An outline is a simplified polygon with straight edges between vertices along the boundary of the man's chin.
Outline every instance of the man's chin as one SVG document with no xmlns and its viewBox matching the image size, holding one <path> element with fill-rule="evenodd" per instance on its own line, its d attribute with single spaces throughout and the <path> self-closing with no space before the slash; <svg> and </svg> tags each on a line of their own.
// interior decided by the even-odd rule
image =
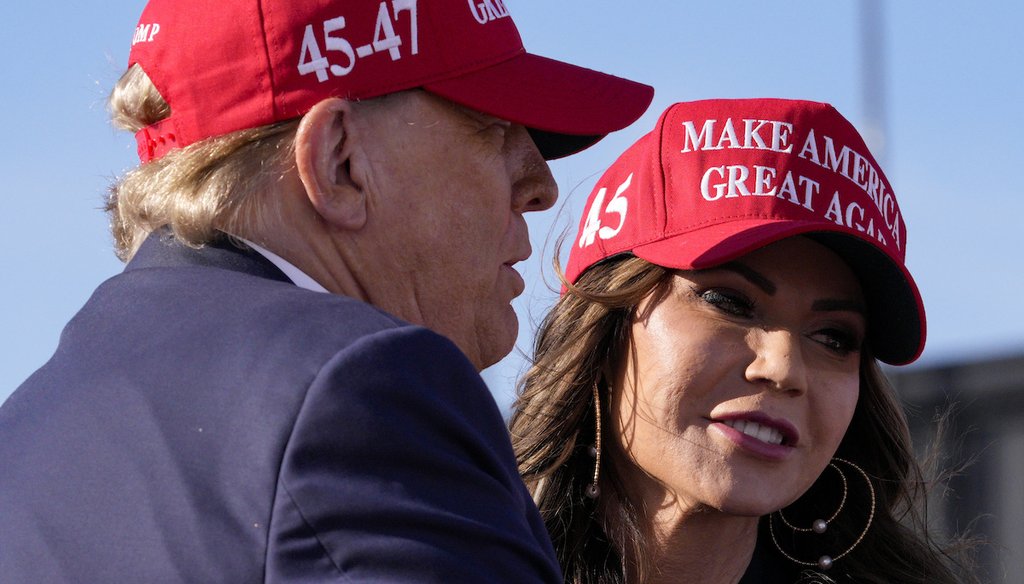
<svg viewBox="0 0 1024 584">
<path fill-rule="evenodd" d="M 484 332 L 480 340 L 480 363 L 477 368 L 481 370 L 494 365 L 510 354 L 514 348 L 518 335 L 519 324 L 517 315 L 509 303 L 501 317 L 501 321 L 494 326 L 480 329 L 482 331 L 489 331 L 490 335 Z"/>
</svg>

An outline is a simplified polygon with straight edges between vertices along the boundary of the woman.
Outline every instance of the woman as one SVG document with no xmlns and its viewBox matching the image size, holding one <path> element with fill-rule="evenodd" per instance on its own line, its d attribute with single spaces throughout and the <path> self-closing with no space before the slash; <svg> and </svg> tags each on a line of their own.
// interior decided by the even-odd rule
<svg viewBox="0 0 1024 584">
<path fill-rule="evenodd" d="M 655 128 L 613 163 L 592 194 L 566 269 L 563 294 L 538 333 L 535 363 L 524 379 L 511 426 L 521 471 L 543 513 L 568 582 L 704 582 L 958 582 L 953 561 L 928 537 L 918 508 L 924 482 L 912 452 L 905 418 L 875 359 L 902 365 L 919 357 L 925 342 L 925 315 L 916 285 L 904 266 L 906 227 L 892 190 L 856 130 L 827 103 L 758 99 L 681 103 L 668 108 Z"/>
</svg>

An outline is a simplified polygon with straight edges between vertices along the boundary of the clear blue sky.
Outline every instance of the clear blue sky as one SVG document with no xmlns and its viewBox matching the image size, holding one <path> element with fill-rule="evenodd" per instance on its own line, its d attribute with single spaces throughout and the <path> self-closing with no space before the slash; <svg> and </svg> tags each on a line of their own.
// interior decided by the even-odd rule
<svg viewBox="0 0 1024 584">
<path fill-rule="evenodd" d="M 901 201 L 908 226 L 908 263 L 919 281 L 929 314 L 929 341 L 923 364 L 1024 351 L 1024 265 L 1018 251 L 1024 205 L 1019 171 L 1024 170 L 1024 83 L 1021 3 L 1009 0 L 972 4 L 915 0 L 883 1 L 887 120 L 886 171 Z M 123 69 L 142 0 L 87 0 L 54 6 L 36 2 L 13 2 L 0 25 L 3 82 L 0 103 L 6 115 L 0 170 L 4 179 L 0 233 L 4 273 L 0 296 L 0 401 L 50 356 L 64 324 L 100 282 L 118 272 L 101 206 L 108 182 L 135 164 L 134 142 L 109 128 L 104 107 L 105 96 Z M 720 97 L 776 96 L 829 101 L 860 127 L 867 118 L 861 87 L 860 1 L 847 0 L 734 1 L 506 0 L 531 51 L 648 82 L 658 89 L 653 107 L 640 121 L 583 154 L 552 165 L 562 194 L 559 210 L 531 219 L 535 256 L 522 268 L 529 287 L 517 304 L 521 319 L 520 351 L 529 352 L 532 328 L 552 301 L 550 264 L 555 236 L 575 222 L 597 174 L 629 144 L 652 127 L 659 113 L 675 101 Z M 485 374 L 503 404 L 524 361 L 515 354 Z"/>
</svg>

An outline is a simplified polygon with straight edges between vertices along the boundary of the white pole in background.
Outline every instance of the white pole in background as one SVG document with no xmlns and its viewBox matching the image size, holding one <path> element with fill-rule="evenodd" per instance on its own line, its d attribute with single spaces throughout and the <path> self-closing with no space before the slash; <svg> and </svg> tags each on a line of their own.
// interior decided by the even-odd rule
<svg viewBox="0 0 1024 584">
<path fill-rule="evenodd" d="M 864 118 L 861 129 L 868 146 L 883 170 L 888 168 L 886 93 L 886 42 L 884 10 L 883 0 L 860 0 L 861 86 Z"/>
</svg>

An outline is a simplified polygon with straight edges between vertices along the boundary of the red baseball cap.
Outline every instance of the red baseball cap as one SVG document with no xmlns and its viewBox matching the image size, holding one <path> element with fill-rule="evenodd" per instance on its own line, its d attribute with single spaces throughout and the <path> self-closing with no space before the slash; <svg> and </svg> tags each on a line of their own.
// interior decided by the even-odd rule
<svg viewBox="0 0 1024 584">
<path fill-rule="evenodd" d="M 129 65 L 139 64 L 170 106 L 172 116 L 137 133 L 139 156 L 144 162 L 209 137 L 299 117 L 324 98 L 366 99 L 412 88 L 421 88 L 459 104 L 527 127 L 547 160 L 568 155 L 592 145 L 608 133 L 625 127 L 641 116 L 653 99 L 652 87 L 527 53 L 503 0 L 149 0 L 134 35 Z"/>
<path fill-rule="evenodd" d="M 919 291 L 905 264 L 906 226 L 891 186 L 854 127 L 829 104 L 781 99 L 710 100 L 675 104 L 662 115 L 654 130 L 637 141 L 607 170 L 591 194 L 566 269 L 566 278 L 573 284 L 587 268 L 607 258 L 627 252 L 661 266 L 676 269 L 701 269 L 714 267 L 788 236 L 808 234 L 840 255 L 858 275 L 867 301 L 870 344 L 878 359 L 895 365 L 913 362 L 923 351 L 926 335 L 925 312 Z"/>
</svg>

